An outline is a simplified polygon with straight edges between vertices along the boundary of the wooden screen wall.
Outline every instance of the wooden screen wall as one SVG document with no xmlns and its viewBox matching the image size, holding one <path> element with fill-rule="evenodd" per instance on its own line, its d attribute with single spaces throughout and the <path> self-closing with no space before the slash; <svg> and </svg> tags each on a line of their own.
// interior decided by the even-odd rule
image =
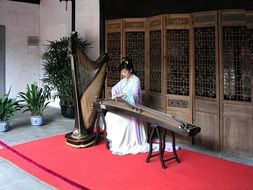
<svg viewBox="0 0 253 190">
<path fill-rule="evenodd" d="M 252 93 L 253 88 L 252 85 L 252 74 L 250 68 L 252 65 L 252 51 L 253 53 L 252 42 L 253 30 L 249 27 L 253 22 L 252 14 L 239 11 L 227 11 L 220 13 L 220 23 L 219 27 L 220 39 L 220 46 L 219 50 L 220 52 L 220 80 L 221 88 L 220 99 L 221 97 L 220 106 L 221 110 L 220 113 L 221 121 L 220 119 L 221 139 L 220 145 L 222 150 L 244 154 L 253 154 L 253 128 Z"/>
<path fill-rule="evenodd" d="M 111 87 L 120 79 L 117 67 L 122 57 L 127 56 L 132 58 L 137 75 L 140 77 L 145 105 L 170 114 L 201 127 L 201 132 L 196 139 L 196 143 L 218 150 L 248 154 L 253 154 L 253 98 L 252 75 L 250 68 L 253 64 L 249 54 L 253 52 L 253 13 L 242 10 L 234 10 L 230 11 L 215 11 L 184 14 L 168 14 L 145 18 L 131 18 L 106 21 L 106 50 L 110 57 L 107 81 L 105 86 L 107 98 L 111 96 Z"/>
</svg>

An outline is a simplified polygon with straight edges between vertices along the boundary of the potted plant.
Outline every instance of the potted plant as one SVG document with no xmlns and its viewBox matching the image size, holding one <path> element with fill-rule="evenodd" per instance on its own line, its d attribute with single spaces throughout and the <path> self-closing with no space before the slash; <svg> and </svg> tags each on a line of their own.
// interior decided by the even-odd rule
<svg viewBox="0 0 253 190">
<path fill-rule="evenodd" d="M 43 112 L 49 103 L 47 100 L 49 96 L 48 97 L 48 92 L 39 87 L 35 84 L 28 85 L 27 83 L 27 87 L 25 92 L 19 92 L 19 96 L 21 97 L 20 103 L 21 102 L 25 103 L 20 107 L 24 108 L 23 112 L 30 111 L 31 113 L 31 125 L 36 126 L 38 126 L 43 125 L 44 121 Z"/>
<path fill-rule="evenodd" d="M 9 130 L 10 129 L 9 120 L 15 113 L 16 111 L 20 109 L 18 102 L 16 99 L 12 98 L 9 97 L 10 91 L 10 89 L 7 94 L 0 96 L 0 132 L 4 132 Z"/>
<path fill-rule="evenodd" d="M 73 86 L 71 68 L 70 58 L 68 54 L 69 37 L 64 37 L 54 41 L 49 41 L 46 50 L 42 55 L 44 74 L 42 80 L 43 84 L 49 86 L 50 90 L 55 90 L 56 94 L 51 98 L 55 99 L 57 96 L 60 101 L 61 112 L 64 117 L 70 118 L 74 118 L 74 99 Z M 77 38 L 76 46 L 84 53 L 87 53 L 88 48 L 90 48 L 91 42 L 89 42 L 85 39 L 78 37 Z"/>
</svg>

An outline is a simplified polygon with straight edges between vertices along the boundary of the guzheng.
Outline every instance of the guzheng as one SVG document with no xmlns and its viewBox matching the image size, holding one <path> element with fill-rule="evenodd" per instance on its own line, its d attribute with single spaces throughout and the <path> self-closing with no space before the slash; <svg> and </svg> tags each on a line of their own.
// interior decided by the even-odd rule
<svg viewBox="0 0 253 190">
<path fill-rule="evenodd" d="M 118 101 L 111 99 L 106 99 L 108 100 L 103 100 L 98 102 L 94 102 L 94 106 L 97 108 L 120 114 L 130 115 L 144 120 L 152 124 L 154 124 L 174 132 L 183 136 L 193 136 L 199 133 L 201 128 L 191 124 L 178 119 L 173 116 L 153 109 L 140 105 L 132 105 L 124 101 Z"/>
<path fill-rule="evenodd" d="M 170 115 L 150 108 L 140 105 L 132 105 L 122 100 L 107 99 L 100 101 L 94 102 L 94 107 L 102 118 L 104 124 L 105 132 L 105 140 L 106 138 L 106 124 L 104 116 L 105 111 L 108 111 L 120 114 L 131 116 L 142 119 L 144 121 L 148 122 L 152 128 L 151 132 L 149 136 L 149 152 L 145 162 L 149 162 L 151 158 L 155 156 L 159 156 L 162 168 L 166 168 L 165 163 L 170 160 L 175 159 L 179 163 L 180 161 L 177 154 L 175 146 L 175 133 L 184 136 L 192 136 L 197 135 L 200 131 L 200 127 L 191 124 L 178 119 Z M 173 155 L 171 157 L 164 159 L 165 146 L 166 134 L 167 130 L 171 131 Z M 156 131 L 159 142 L 159 153 L 153 154 L 153 146 L 152 148 L 154 137 L 154 132 Z M 97 120 L 96 126 L 98 126 L 99 118 Z M 108 143 L 106 143 L 108 149 L 109 148 Z M 99 131 L 98 127 L 97 128 L 98 132 Z M 161 135 L 161 130 L 163 132 Z"/>
</svg>

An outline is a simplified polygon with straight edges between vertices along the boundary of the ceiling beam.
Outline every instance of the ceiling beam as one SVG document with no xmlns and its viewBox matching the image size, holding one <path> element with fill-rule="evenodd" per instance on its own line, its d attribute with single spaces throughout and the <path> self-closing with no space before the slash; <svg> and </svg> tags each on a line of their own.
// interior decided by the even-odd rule
<svg viewBox="0 0 253 190">
<path fill-rule="evenodd" d="M 9 0 L 11 1 L 22 2 L 36 4 L 40 4 L 40 0 Z"/>
</svg>

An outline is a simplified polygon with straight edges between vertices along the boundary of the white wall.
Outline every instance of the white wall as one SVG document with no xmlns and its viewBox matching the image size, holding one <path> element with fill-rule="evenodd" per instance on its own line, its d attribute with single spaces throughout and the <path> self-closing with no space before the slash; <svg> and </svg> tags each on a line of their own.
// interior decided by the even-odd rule
<svg viewBox="0 0 253 190">
<path fill-rule="evenodd" d="M 0 0 L 0 25 L 4 25 L 6 30 L 6 67 L 6 92 L 11 86 L 11 96 L 15 97 L 19 91 L 21 91 L 25 89 L 27 83 L 38 82 L 40 75 L 39 69 L 40 67 L 39 54 L 39 49 L 31 48 L 33 49 L 28 48 L 27 41 L 28 36 L 39 36 L 39 5 L 24 3 L 15 2 L 4 0 Z M 34 49 L 38 51 L 34 51 Z"/>
<path fill-rule="evenodd" d="M 61 4 L 58 0 L 41 0 L 40 5 L 25 3 L 14 2 L 6 0 L 0 0 L 0 25 L 5 25 L 6 29 L 6 92 L 11 86 L 12 90 L 11 95 L 14 96 L 20 91 L 24 90 L 27 83 L 35 82 L 39 83 L 39 79 L 43 76 L 41 55 L 44 51 L 45 46 L 48 40 L 55 40 L 61 37 L 70 35 L 71 31 L 71 1 L 68 2 L 68 11 L 65 10 L 65 4 L 64 0 Z M 89 54 L 91 58 L 95 59 L 99 54 L 99 0 L 76 0 L 76 30 L 80 35 L 93 42 L 92 47 Z M 39 36 L 39 44 L 38 51 L 35 53 L 33 48 L 31 52 L 27 45 L 27 40 L 28 36 Z"/>
<path fill-rule="evenodd" d="M 40 7 L 40 29 L 41 49 L 43 50 L 45 45 L 47 44 L 47 40 L 55 40 L 61 37 L 65 36 L 69 36 L 72 31 L 71 24 L 71 1 L 68 1 L 67 8 L 67 12 L 65 6 L 67 5 L 64 1 L 60 3 L 58 0 L 41 0 Z M 76 30 L 80 36 L 84 37 L 88 40 L 93 42 L 92 47 L 89 54 L 92 58 L 96 58 L 99 54 L 99 0 L 76 0 L 76 21 L 75 25 Z"/>
<path fill-rule="evenodd" d="M 93 42 L 92 44 L 92 48 L 89 54 L 91 58 L 96 59 L 99 54 L 99 31 L 100 21 L 99 16 L 100 18 L 99 9 L 99 0 L 76 0 L 76 30 L 79 34 L 84 36 L 88 40 Z"/>
<path fill-rule="evenodd" d="M 69 36 L 71 31 L 71 9 L 69 8 L 68 11 L 65 11 L 65 4 L 64 2 L 60 3 L 59 1 L 55 0 L 41 0 L 40 5 L 40 31 L 41 49 L 41 53 L 43 53 L 43 49 L 44 49 L 46 44 L 48 44 L 48 40 L 50 41 L 55 40 L 61 38 L 59 37 Z M 70 2 L 68 6 L 68 7 L 72 6 Z"/>
</svg>

